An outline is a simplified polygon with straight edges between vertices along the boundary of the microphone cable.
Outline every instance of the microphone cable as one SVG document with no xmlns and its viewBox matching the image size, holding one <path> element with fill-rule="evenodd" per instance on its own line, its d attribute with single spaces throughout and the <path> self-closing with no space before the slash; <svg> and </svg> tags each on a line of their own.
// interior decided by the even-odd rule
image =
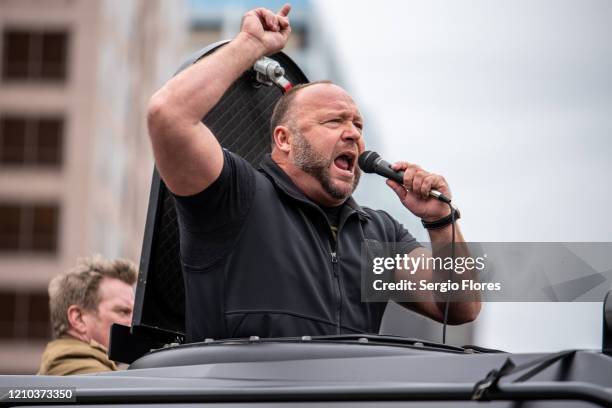
<svg viewBox="0 0 612 408">
<path fill-rule="evenodd" d="M 453 268 L 449 273 L 449 277 L 453 278 L 451 274 L 455 271 L 455 222 L 456 210 L 449 201 L 447 203 L 451 211 L 451 227 L 452 231 L 451 244 L 451 257 Z M 446 297 L 444 309 L 443 327 L 442 334 L 442 343 L 446 345 L 446 331 L 448 319 L 449 305 L 448 294 Z"/>
</svg>

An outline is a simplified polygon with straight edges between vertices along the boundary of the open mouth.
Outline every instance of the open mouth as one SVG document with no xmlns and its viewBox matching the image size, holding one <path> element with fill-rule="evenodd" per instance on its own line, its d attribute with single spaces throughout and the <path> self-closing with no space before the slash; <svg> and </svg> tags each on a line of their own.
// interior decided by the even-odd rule
<svg viewBox="0 0 612 408">
<path fill-rule="evenodd" d="M 354 167 L 355 169 L 356 157 L 357 157 L 355 153 L 351 151 L 346 151 L 339 154 L 334 160 L 335 166 L 341 170 L 348 172 L 353 173 Z"/>
</svg>

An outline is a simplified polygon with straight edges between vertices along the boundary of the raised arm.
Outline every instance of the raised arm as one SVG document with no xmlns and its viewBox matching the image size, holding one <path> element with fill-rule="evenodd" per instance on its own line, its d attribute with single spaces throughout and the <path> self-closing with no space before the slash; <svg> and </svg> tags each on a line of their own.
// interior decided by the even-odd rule
<svg viewBox="0 0 612 408">
<path fill-rule="evenodd" d="M 223 166 L 223 156 L 221 148 L 213 133 L 200 121 L 217 103 L 228 88 L 236 80 L 261 57 L 280 51 L 285 45 L 291 30 L 288 19 L 290 7 L 287 3 L 275 14 L 269 10 L 260 8 L 247 12 L 243 18 L 240 32 L 231 42 L 175 76 L 153 95 L 149 103 L 147 122 L 157 169 L 169 189 L 177 195 L 192 195 L 205 189 L 217 179 Z"/>
</svg>

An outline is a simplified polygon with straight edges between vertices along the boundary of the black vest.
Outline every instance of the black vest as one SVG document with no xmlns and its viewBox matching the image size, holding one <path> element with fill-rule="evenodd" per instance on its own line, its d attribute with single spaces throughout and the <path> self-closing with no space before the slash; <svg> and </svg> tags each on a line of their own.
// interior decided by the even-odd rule
<svg viewBox="0 0 612 408">
<path fill-rule="evenodd" d="M 365 239 L 383 242 L 394 242 L 407 235 L 413 239 L 402 226 L 385 212 L 360 207 L 352 198 L 348 199 L 341 212 L 336 241 L 324 212 L 298 189 L 284 172 L 268 157 L 262 162 L 259 172 L 253 171 L 253 195 L 242 226 L 233 246 L 228 253 L 204 269 L 192 267 L 183 262 L 186 294 L 186 325 L 188 342 L 201 341 L 207 338 L 276 337 L 349 333 L 378 333 L 386 302 L 369 303 L 361 301 L 361 245 Z M 183 241 L 186 237 L 181 234 L 181 251 L 186 250 Z"/>
</svg>

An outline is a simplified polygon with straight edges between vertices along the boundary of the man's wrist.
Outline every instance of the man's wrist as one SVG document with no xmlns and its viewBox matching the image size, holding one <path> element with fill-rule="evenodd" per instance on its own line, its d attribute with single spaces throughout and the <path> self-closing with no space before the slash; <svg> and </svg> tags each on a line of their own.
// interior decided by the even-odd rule
<svg viewBox="0 0 612 408">
<path fill-rule="evenodd" d="M 443 216 L 427 217 L 422 217 L 421 220 L 423 222 L 428 222 L 426 223 L 434 222 L 436 221 L 447 217 L 450 216 L 451 212 L 450 208 L 449 208 L 446 214 L 442 215 Z"/>
<path fill-rule="evenodd" d="M 441 229 L 453 224 L 456 220 L 460 219 L 461 215 L 458 209 L 452 209 L 454 210 L 449 210 L 449 214 L 447 216 L 432 220 L 429 221 L 424 219 L 421 220 L 423 227 L 429 230 L 437 229 Z"/>
<path fill-rule="evenodd" d="M 266 50 L 264 44 L 251 34 L 242 31 L 234 38 L 233 42 L 239 47 L 250 54 L 253 63 L 262 57 L 266 55 Z"/>
</svg>

